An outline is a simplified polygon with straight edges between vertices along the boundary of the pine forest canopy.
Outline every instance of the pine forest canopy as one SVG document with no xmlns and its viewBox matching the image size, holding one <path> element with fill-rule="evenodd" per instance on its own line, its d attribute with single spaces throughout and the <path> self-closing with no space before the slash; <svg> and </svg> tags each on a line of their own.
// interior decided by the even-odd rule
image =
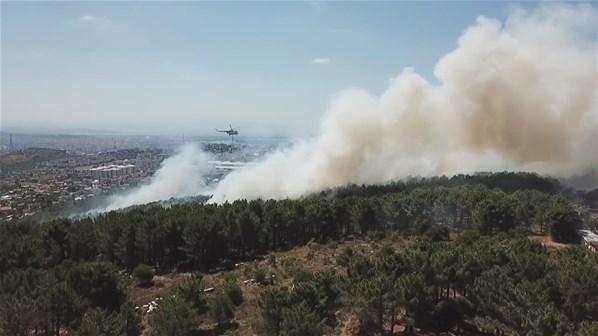
<svg viewBox="0 0 598 336">
<path fill-rule="evenodd" d="M 590 335 L 597 326 L 591 323 L 598 318 L 597 256 L 577 246 L 555 253 L 524 237 L 528 232 L 551 234 L 554 240 L 571 243 L 579 242 L 576 232 L 583 220 L 567 198 L 575 194 L 565 189 L 554 180 L 527 173 L 497 173 L 420 179 L 377 186 L 352 186 L 326 191 L 299 199 L 239 201 L 221 204 L 183 203 L 165 207 L 155 204 L 106 213 L 93 218 L 73 219 L 62 218 L 42 223 L 30 218 L 0 225 L 3 243 L 0 247 L 0 332 L 9 335 L 43 334 L 104 335 L 138 335 L 143 327 L 146 333 L 187 327 L 180 335 L 189 335 L 201 319 L 213 318 L 221 329 L 234 317 L 235 305 L 246 305 L 235 279 L 228 280 L 225 293 L 215 294 L 207 301 L 198 301 L 202 292 L 200 279 L 175 298 L 167 298 L 158 312 L 141 325 L 126 289 L 133 284 L 128 274 L 135 274 L 139 286 L 151 286 L 152 267 L 159 274 L 184 271 L 205 272 L 276 251 L 284 251 L 307 244 L 312 248 L 320 244 L 380 237 L 400 237 L 410 248 L 381 247 L 370 257 L 345 248 L 337 258 L 337 265 L 322 273 L 298 272 L 294 290 L 270 282 L 263 272 L 258 281 L 267 287 L 260 292 L 258 329 L 269 335 L 319 335 L 339 327 L 333 312 L 354 307 L 362 332 L 389 331 L 388 325 L 403 324 L 436 331 L 464 328 L 465 319 L 479 328 L 502 334 L 523 335 Z"/>
</svg>

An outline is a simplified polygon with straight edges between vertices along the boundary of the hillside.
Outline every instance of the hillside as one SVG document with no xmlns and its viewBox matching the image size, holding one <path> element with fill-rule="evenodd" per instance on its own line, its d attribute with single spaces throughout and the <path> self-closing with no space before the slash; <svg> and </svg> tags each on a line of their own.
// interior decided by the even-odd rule
<svg viewBox="0 0 598 336">
<path fill-rule="evenodd" d="M 391 334 L 390 325 L 394 325 L 392 334 L 408 335 L 409 325 L 413 323 L 412 335 L 449 335 L 445 331 L 451 329 L 461 335 L 486 335 L 498 325 L 513 333 L 521 331 L 497 319 L 477 315 L 471 307 L 475 294 L 468 294 L 461 280 L 472 283 L 472 292 L 480 291 L 485 284 L 465 280 L 459 269 L 471 261 L 450 261 L 450 256 L 456 253 L 473 252 L 480 256 L 480 265 L 495 263 L 491 254 L 496 253 L 507 256 L 508 261 L 500 267 L 501 272 L 528 272 L 517 264 L 524 260 L 537 259 L 547 262 L 573 261 L 578 250 L 564 251 L 562 255 L 542 249 L 538 243 L 515 237 L 485 238 L 474 242 L 475 235 L 454 237 L 451 242 L 422 241 L 417 238 L 394 235 L 390 237 L 352 240 L 339 243 L 318 244 L 314 242 L 288 251 L 272 253 L 250 262 L 240 263 L 231 269 L 208 274 L 196 278 L 190 273 L 169 274 L 155 277 L 153 286 L 145 288 L 133 284 L 130 288 L 132 299 L 142 312 L 144 334 L 150 335 L 155 312 L 146 313 L 153 300 L 160 310 L 161 298 L 174 296 L 197 278 L 204 293 L 199 294 L 205 302 L 212 302 L 216 297 L 230 293 L 231 282 L 238 286 L 243 298 L 230 321 L 219 325 L 215 316 L 208 312 L 200 315 L 200 335 L 255 335 L 276 334 L 270 327 L 263 311 L 270 293 L 282 293 L 289 297 L 290 302 L 275 308 L 282 311 L 295 300 L 316 300 L 317 311 L 324 308 L 327 323 L 316 329 L 304 324 L 301 335 L 316 335 L 322 333 L 333 335 L 363 335 L 380 328 L 373 319 L 379 311 L 383 314 L 383 334 Z M 526 300 L 529 307 L 540 303 L 525 294 L 518 298 L 509 297 L 510 286 L 519 281 L 514 278 L 486 295 L 503 296 L 504 303 L 490 304 L 492 309 L 509 309 L 508 305 Z M 450 278 L 451 266 L 457 271 L 455 280 L 444 282 L 443 286 L 426 284 L 426 272 L 433 272 L 439 265 Z M 406 268 L 416 266 L 396 265 L 403 257 L 414 258 L 427 251 L 433 252 L 433 265 L 419 265 L 409 272 Z M 430 311 L 419 311 L 413 303 L 413 312 L 406 307 L 392 314 L 392 302 L 399 303 L 409 299 L 403 295 L 411 295 L 429 303 L 419 302 L 422 306 L 430 304 Z M 406 293 L 404 281 L 423 281 L 421 293 Z M 312 315 L 302 316 L 303 323 L 294 319 L 292 323 L 307 324 Z M 384 302 L 382 306 L 375 305 L 375 295 L 379 295 Z M 390 281 L 391 274 L 399 280 L 380 284 L 376 281 Z M 442 304 L 459 306 L 442 311 Z M 557 274 L 559 269 L 548 269 L 546 274 Z M 530 280 L 539 284 L 540 273 Z M 356 282 L 364 282 L 354 289 Z M 288 330 L 279 330 L 284 335 Z"/>
<path fill-rule="evenodd" d="M 579 211 L 557 193 L 539 191 L 524 184 L 517 190 L 486 187 L 495 181 L 505 179 L 505 174 L 474 177 L 480 183 L 452 185 L 444 178 L 384 186 L 355 186 L 294 200 L 256 200 L 219 204 L 186 203 L 163 207 L 156 204 L 102 214 L 94 218 L 61 219 L 40 223 L 31 218 L 0 225 L 0 235 L 5 241 L 0 246 L 0 334 L 24 335 L 34 330 L 65 335 L 273 335 L 372 335 L 380 334 L 427 335 L 450 332 L 471 335 L 501 334 L 506 335 L 594 335 L 598 316 L 598 256 L 578 245 Z M 504 185 L 518 185 L 507 180 Z"/>
</svg>

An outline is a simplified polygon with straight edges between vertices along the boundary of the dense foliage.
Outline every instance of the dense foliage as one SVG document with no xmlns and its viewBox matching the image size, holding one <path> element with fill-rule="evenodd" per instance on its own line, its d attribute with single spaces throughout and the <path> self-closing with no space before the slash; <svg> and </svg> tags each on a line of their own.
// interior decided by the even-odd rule
<svg viewBox="0 0 598 336">
<path fill-rule="evenodd" d="M 360 250 L 347 248 L 338 257 L 338 267 L 323 273 L 308 273 L 297 270 L 297 265 L 293 266 L 295 276 L 291 287 L 273 286 L 262 293 L 260 303 L 263 333 L 270 335 L 292 335 L 299 329 L 304 335 L 319 335 L 335 326 L 334 312 L 341 306 L 358 316 L 361 335 L 392 333 L 401 325 L 410 334 L 408 326 L 425 328 L 435 332 L 469 330 L 474 324 L 487 332 L 505 335 L 581 335 L 597 328 L 598 312 L 598 284 L 594 280 L 598 275 L 598 257 L 580 247 L 549 253 L 544 246 L 523 236 L 501 234 L 490 237 L 481 237 L 474 232 L 466 232 L 452 242 L 433 242 L 428 239 L 399 240 L 400 250 L 387 240 L 365 244 L 366 248 Z M 285 272 L 285 266 L 280 266 L 277 271 Z"/>
<path fill-rule="evenodd" d="M 133 270 L 133 275 L 137 282 L 140 286 L 147 286 L 151 285 L 154 275 L 154 271 L 150 266 L 143 264 L 138 264 Z"/>
<path fill-rule="evenodd" d="M 566 200 L 556 194 L 558 183 L 530 174 L 497 174 L 428 179 L 380 186 L 352 186 L 296 200 L 237 201 L 220 205 L 192 203 L 169 206 L 142 206 L 77 220 L 61 219 L 43 223 L 28 220 L 0 225 L 0 330 L 11 335 L 25 335 L 32 331 L 43 335 L 58 334 L 65 329 L 81 335 L 139 333 L 136 319 L 125 290 L 133 270 L 140 285 L 150 285 L 154 269 L 160 272 L 181 270 L 206 271 L 272 251 L 287 249 L 310 242 L 314 244 L 396 232 L 402 236 L 426 236 L 409 250 L 398 253 L 390 248 L 378 251 L 376 260 L 349 251 L 338 260 L 347 270 L 346 275 L 333 272 L 303 276 L 305 281 L 298 281 L 294 289 L 271 288 L 260 299 L 264 330 L 269 334 L 296 335 L 320 334 L 335 325 L 334 310 L 349 297 L 363 327 L 381 331 L 402 316 L 417 324 L 429 318 L 439 331 L 458 326 L 465 316 L 478 316 L 489 328 L 524 335 L 527 328 L 539 331 L 532 335 L 547 335 L 548 327 L 561 334 L 575 332 L 582 323 L 597 319 L 593 298 L 598 297 L 593 283 L 598 269 L 595 258 L 577 250 L 550 257 L 540 246 L 521 240 L 501 238 L 448 240 L 450 233 L 469 229 L 487 236 L 519 229 L 552 233 L 555 238 L 565 241 L 576 241 L 575 229 L 580 225 L 579 216 Z M 149 322 L 152 334 L 185 335 L 197 325 L 196 316 L 208 310 L 219 324 L 229 322 L 235 309 L 244 300 L 235 281 L 228 281 L 224 292 L 209 300 L 203 299 L 200 276 L 196 276 L 180 287 L 176 298 L 168 298 Z M 169 310 L 184 320 L 171 319 Z M 94 328 L 98 322 L 111 330 Z M 270 284 L 265 275 L 259 282 Z"/>
</svg>

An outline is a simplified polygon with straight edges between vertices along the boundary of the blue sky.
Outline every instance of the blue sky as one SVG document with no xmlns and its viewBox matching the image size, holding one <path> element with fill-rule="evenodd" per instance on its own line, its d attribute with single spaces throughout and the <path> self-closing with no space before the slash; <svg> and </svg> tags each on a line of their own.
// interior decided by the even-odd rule
<svg viewBox="0 0 598 336">
<path fill-rule="evenodd" d="M 316 129 L 320 118 L 334 94 L 347 87 L 359 87 L 378 95 L 404 67 L 411 67 L 434 83 L 433 68 L 438 58 L 455 47 L 458 36 L 481 15 L 503 20 L 515 7 L 535 5 L 503 2 L 381 2 L 374 3 L 268 2 L 130 2 L 74 2 L 40 3 L 2 2 L 2 110 L 1 127 L 86 128 L 138 132 L 181 134 L 209 134 L 214 126 L 233 124 L 253 134 L 279 133 L 310 134 Z"/>
</svg>

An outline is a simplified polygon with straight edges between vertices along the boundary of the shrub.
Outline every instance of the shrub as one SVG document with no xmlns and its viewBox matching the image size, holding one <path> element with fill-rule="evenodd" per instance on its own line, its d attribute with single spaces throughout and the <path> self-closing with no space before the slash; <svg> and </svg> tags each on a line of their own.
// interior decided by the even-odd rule
<svg viewBox="0 0 598 336">
<path fill-rule="evenodd" d="M 550 227 L 550 233 L 553 240 L 557 242 L 570 243 L 579 243 L 580 237 L 576 230 L 581 226 L 581 220 L 575 210 L 569 207 L 561 206 L 550 211 L 547 216 Z"/>
<path fill-rule="evenodd" d="M 292 273 L 297 266 L 299 262 L 297 258 L 291 257 L 284 257 L 279 259 L 278 268 L 283 274 L 287 275 L 292 274 Z"/>
<path fill-rule="evenodd" d="M 258 302 L 259 311 L 260 313 L 262 334 L 269 335 L 279 335 L 281 324 L 283 317 L 283 309 L 289 306 L 288 290 L 283 287 L 271 287 L 266 289 L 260 294 Z"/>
<path fill-rule="evenodd" d="M 479 232 L 480 231 L 469 229 L 465 230 L 463 230 L 459 235 L 456 240 L 459 244 L 465 244 L 469 245 L 472 244 L 480 239 L 481 236 Z"/>
<path fill-rule="evenodd" d="M 178 294 L 182 299 L 191 304 L 194 309 L 199 313 L 203 313 L 207 310 L 207 306 L 204 297 L 203 291 L 202 276 L 200 275 L 194 275 L 179 287 L 177 291 Z"/>
<path fill-rule="evenodd" d="M 134 310 L 133 305 L 129 303 L 126 303 L 121 306 L 120 312 L 109 312 L 103 309 L 93 308 L 87 311 L 83 316 L 80 325 L 74 330 L 73 335 L 78 336 L 127 336 L 140 335 L 139 324 L 140 320 Z"/>
<path fill-rule="evenodd" d="M 337 264 L 341 266 L 347 266 L 349 265 L 351 260 L 354 256 L 354 252 L 352 248 L 347 246 L 343 248 L 341 253 L 340 254 L 337 258 Z"/>
<path fill-rule="evenodd" d="M 151 286 L 154 275 L 154 271 L 150 266 L 143 264 L 139 264 L 133 271 L 133 275 L 135 279 L 140 286 Z"/>
<path fill-rule="evenodd" d="M 460 306 L 458 302 L 449 299 L 439 302 L 434 308 L 432 314 L 434 321 L 434 327 L 438 333 L 438 331 L 446 331 L 451 329 L 458 323 L 463 319 L 463 313 Z"/>
<path fill-rule="evenodd" d="M 441 225 L 432 225 L 425 233 L 425 237 L 431 240 L 436 242 L 439 241 L 447 241 L 449 240 L 450 230 L 447 226 Z"/>
<path fill-rule="evenodd" d="M 224 287 L 224 292 L 226 295 L 231 301 L 235 306 L 239 306 L 243 301 L 243 293 L 235 278 L 229 278 L 225 280 Z"/>
<path fill-rule="evenodd" d="M 88 305 L 105 309 L 109 311 L 116 311 L 125 302 L 126 296 L 126 287 L 122 278 L 119 276 L 118 271 L 113 264 L 105 262 L 89 262 L 87 263 L 81 263 L 72 268 L 68 276 L 68 283 L 75 293 L 82 297 Z"/>
<path fill-rule="evenodd" d="M 115 312 L 111 313 L 101 309 L 96 308 L 92 308 L 85 313 L 82 319 L 79 327 L 75 330 L 74 335 L 77 336 L 120 336 L 126 333 L 125 328 L 125 323 L 120 319 L 120 315 Z"/>
<path fill-rule="evenodd" d="M 369 231 L 366 236 L 366 239 L 371 242 L 376 241 L 378 241 L 384 238 L 384 233 L 380 231 Z"/>
<path fill-rule="evenodd" d="M 321 245 L 312 238 L 307 244 L 307 246 L 310 250 L 315 251 L 319 250 L 321 246 L 319 246 Z"/>
<path fill-rule="evenodd" d="M 161 301 L 159 308 L 149 316 L 148 322 L 151 329 L 149 335 L 154 336 L 170 335 L 173 336 L 186 336 L 191 334 L 196 330 L 197 324 L 196 316 L 191 305 L 180 297 L 168 297 Z"/>
<path fill-rule="evenodd" d="M 232 303 L 228 296 L 221 294 L 217 294 L 210 302 L 210 312 L 215 321 L 219 324 L 222 324 L 230 321 L 234 316 L 234 308 Z"/>
<path fill-rule="evenodd" d="M 300 304 L 292 306 L 283 310 L 281 328 L 281 335 L 288 336 L 316 336 L 324 334 L 324 323 L 318 318 L 316 313 L 312 310 L 304 303 L 300 303 Z"/>
<path fill-rule="evenodd" d="M 277 262 L 276 255 L 272 254 L 271 253 L 268 257 L 268 263 L 271 265 L 275 266 Z"/>
<path fill-rule="evenodd" d="M 261 267 L 256 269 L 254 277 L 255 277 L 256 282 L 262 284 L 262 285 L 266 285 L 268 284 L 266 280 L 266 271 L 262 268 Z"/>
</svg>

